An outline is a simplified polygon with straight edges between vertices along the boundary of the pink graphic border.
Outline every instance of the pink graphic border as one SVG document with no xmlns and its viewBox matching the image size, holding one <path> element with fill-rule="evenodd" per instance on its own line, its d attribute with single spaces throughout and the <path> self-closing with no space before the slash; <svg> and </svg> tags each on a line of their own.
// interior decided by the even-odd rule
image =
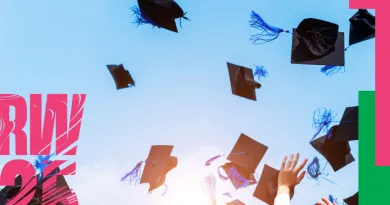
<svg viewBox="0 0 390 205">
<path fill-rule="evenodd" d="M 376 19 L 375 53 L 375 83 L 376 103 L 375 107 L 376 111 L 376 150 L 376 157 L 375 161 L 377 166 L 390 166 L 390 144 L 389 134 L 387 130 L 387 116 L 390 116 L 390 109 L 386 109 L 390 102 L 389 91 L 386 89 L 390 87 L 390 69 L 387 63 L 388 54 L 390 47 L 390 27 L 387 20 L 390 20 L 390 2 L 387 0 L 349 0 L 349 5 L 350 9 L 357 9 L 361 8 L 370 9 L 375 9 Z"/>
</svg>

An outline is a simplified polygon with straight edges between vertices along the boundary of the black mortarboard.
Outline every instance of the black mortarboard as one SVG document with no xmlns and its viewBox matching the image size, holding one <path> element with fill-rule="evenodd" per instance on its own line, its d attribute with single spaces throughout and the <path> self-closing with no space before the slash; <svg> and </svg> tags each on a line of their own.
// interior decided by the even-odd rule
<svg viewBox="0 0 390 205">
<path fill-rule="evenodd" d="M 327 65 L 332 66 L 344 66 L 344 33 L 339 31 L 339 26 L 333 23 L 317 19 L 311 18 L 307 18 L 300 22 L 300 23 L 296 29 L 293 29 L 292 41 L 292 45 L 291 64 Z"/>
<path fill-rule="evenodd" d="M 244 134 L 241 134 L 235 145 L 230 153 L 226 159 L 230 161 L 244 170 L 249 176 L 245 176 L 243 177 L 250 178 L 250 175 L 254 174 L 257 167 L 268 149 L 268 147 L 258 142 Z"/>
<path fill-rule="evenodd" d="M 253 194 L 253 196 L 270 205 L 273 205 L 275 199 L 277 195 L 278 184 L 279 170 L 277 170 L 267 165 L 264 165 L 264 168 L 258 184 Z M 290 200 L 294 194 L 294 190 L 292 190 L 290 194 Z"/>
<path fill-rule="evenodd" d="M 129 72 L 130 71 L 125 70 L 123 65 L 121 64 L 119 65 L 107 65 L 107 67 L 113 78 L 116 84 L 117 89 L 121 89 L 131 87 L 135 85 L 135 83 L 132 77 Z"/>
<path fill-rule="evenodd" d="M 339 142 L 344 141 L 349 141 L 358 140 L 358 106 L 354 106 L 356 107 L 347 107 L 345 110 L 341 120 L 336 130 L 332 135 L 332 139 L 335 141 Z"/>
<path fill-rule="evenodd" d="M 5 205 L 5 203 L 15 197 L 21 190 L 22 183 L 22 179 L 21 175 L 18 175 L 15 179 L 15 185 L 13 186 L 7 186 L 3 188 L 0 192 L 1 192 L 0 197 L 0 205 Z M 34 196 L 30 202 L 27 204 L 30 205 L 38 204 L 38 203 L 41 198 L 39 198 L 39 193 L 37 192 L 35 192 Z M 29 194 L 36 189 L 34 188 L 27 192 L 25 196 Z M 31 180 L 30 178 L 30 183 L 28 180 L 27 182 L 31 184 Z M 38 179 L 34 178 L 32 180 L 36 180 Z"/>
<path fill-rule="evenodd" d="M 21 189 L 22 183 L 22 179 L 21 175 L 19 175 L 15 177 L 15 182 L 13 186 L 5 186 L 1 191 L 4 195 L 5 200 L 7 201 L 11 199 L 19 193 Z"/>
<path fill-rule="evenodd" d="M 255 81 L 254 78 L 253 71 L 252 69 L 241 66 L 235 65 L 236 64 L 227 63 L 229 73 L 232 92 L 235 95 L 249 99 L 256 101 L 256 94 L 255 90 L 261 87 L 261 84 Z"/>
<path fill-rule="evenodd" d="M 150 186 L 149 191 L 150 192 L 164 184 L 165 180 L 166 174 L 177 166 L 178 161 L 176 157 L 170 156 L 174 146 L 155 145 L 152 146 L 148 157 L 145 162 L 145 166 L 142 175 L 140 183 L 149 183 Z"/>
<path fill-rule="evenodd" d="M 349 198 L 344 199 L 344 202 L 348 205 L 358 205 L 358 192 L 356 192 L 353 196 L 347 197 Z"/>
<path fill-rule="evenodd" d="M 325 157 L 335 172 L 346 166 L 356 160 L 355 159 L 350 152 L 350 148 L 349 143 L 348 141 L 341 142 L 337 142 L 332 140 L 326 135 L 312 141 L 311 144 L 323 157 Z M 332 134 L 337 131 L 337 127 L 333 126 L 335 127 L 332 127 L 333 132 Z"/>
<path fill-rule="evenodd" d="M 237 199 L 233 201 L 227 203 L 227 205 L 246 205 L 244 203 Z"/>
<path fill-rule="evenodd" d="M 365 9 L 359 9 L 357 13 L 356 13 L 349 19 L 350 23 L 349 44 L 350 45 L 351 45 L 362 42 L 363 41 L 371 39 L 375 37 L 375 16 L 374 16 Z"/>
<path fill-rule="evenodd" d="M 247 172 L 246 170 L 238 166 L 237 166 L 233 163 L 227 163 L 221 166 L 223 170 L 227 173 L 227 176 L 232 183 L 235 188 L 238 189 L 255 184 L 257 183 L 257 182 L 253 173 L 252 174 Z"/>
<path fill-rule="evenodd" d="M 175 19 L 179 18 L 183 18 L 188 19 L 184 16 L 185 14 L 181 7 L 173 0 L 138 0 L 138 4 L 141 12 L 144 18 L 146 18 L 151 21 L 155 25 L 177 33 L 178 32 L 176 24 Z"/>
</svg>

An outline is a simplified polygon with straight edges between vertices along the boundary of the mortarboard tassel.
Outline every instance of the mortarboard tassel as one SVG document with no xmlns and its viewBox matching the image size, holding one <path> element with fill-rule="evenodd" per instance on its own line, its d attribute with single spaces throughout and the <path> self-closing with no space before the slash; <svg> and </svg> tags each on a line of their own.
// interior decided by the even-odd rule
<svg viewBox="0 0 390 205">
<path fill-rule="evenodd" d="M 327 65 L 323 67 L 322 67 L 320 71 L 325 75 L 329 77 L 330 77 L 334 74 L 338 73 L 339 71 L 343 69 L 343 72 L 341 72 L 342 74 L 345 70 L 344 67 L 340 66 Z"/>
<path fill-rule="evenodd" d="M 149 24 L 153 26 L 154 27 L 156 26 L 153 22 L 146 17 L 147 16 L 142 15 L 142 13 L 139 8 L 140 7 L 134 6 L 130 8 L 132 9 L 131 10 L 133 14 L 135 17 L 135 21 L 132 23 L 137 25 L 137 27 L 141 25 Z"/>
<path fill-rule="evenodd" d="M 216 156 L 215 156 L 206 161 L 205 166 L 210 166 L 212 162 L 221 157 L 225 155 L 218 155 Z"/>
<path fill-rule="evenodd" d="M 254 66 L 256 67 L 255 71 L 254 76 L 257 76 L 259 81 L 260 81 L 261 76 L 262 77 L 267 78 L 269 74 L 268 73 L 266 69 L 265 70 L 264 66 Z"/>
<path fill-rule="evenodd" d="M 225 192 L 227 193 L 223 193 L 223 196 L 226 196 L 230 198 L 233 198 L 229 192 Z"/>
<path fill-rule="evenodd" d="M 215 196 L 216 190 L 216 180 L 214 175 L 212 174 L 208 175 L 210 176 L 205 177 L 204 183 L 203 185 L 204 187 L 202 188 L 206 189 L 208 195 L 212 205 L 216 205 L 216 194 Z"/>
<path fill-rule="evenodd" d="M 319 178 L 320 176 L 324 179 L 328 181 L 333 184 L 335 184 L 335 183 L 324 177 L 321 176 L 328 176 L 328 174 L 326 173 L 324 173 L 324 171 L 326 167 L 327 163 L 326 163 L 324 167 L 320 172 L 320 166 L 319 159 L 317 157 L 313 157 L 315 158 L 308 164 L 307 168 L 307 172 L 309 176 L 317 181 L 317 187 L 319 184 Z"/>
<path fill-rule="evenodd" d="M 136 183 L 140 181 L 141 170 L 143 162 L 142 160 L 141 162 L 140 162 L 128 173 L 123 177 L 122 176 L 121 181 L 125 181 L 127 179 L 129 180 L 129 184 L 133 183 L 134 182 Z"/>
<path fill-rule="evenodd" d="M 165 196 L 168 190 L 168 187 L 166 183 L 164 183 L 165 189 L 165 190 L 162 194 L 162 196 Z"/>
<path fill-rule="evenodd" d="M 255 28 L 261 31 L 260 33 L 251 36 L 250 40 L 253 41 L 253 44 L 262 44 L 267 43 L 274 40 L 278 37 L 281 32 L 290 33 L 290 31 L 276 27 L 270 25 L 265 22 L 258 14 L 253 11 L 251 13 L 251 21 L 249 21 L 251 27 Z M 260 43 L 257 42 L 260 41 Z"/>
<path fill-rule="evenodd" d="M 341 70 L 342 70 L 344 71 L 340 73 L 344 73 L 345 72 L 345 68 L 342 66 L 341 66 L 326 65 L 322 67 L 320 71 L 325 75 L 329 77 L 337 73 Z M 344 49 L 346 52 L 349 47 L 348 45 L 348 47 Z"/>
<path fill-rule="evenodd" d="M 218 173 L 219 177 L 222 181 L 225 181 L 229 179 L 228 177 L 222 175 L 222 173 L 220 171 L 222 167 L 221 165 L 218 169 Z"/>
<path fill-rule="evenodd" d="M 334 128 L 333 127 L 329 129 L 327 133 L 328 140 L 329 139 L 333 138 L 332 137 L 333 130 Z"/>
<path fill-rule="evenodd" d="M 42 180 L 43 174 L 44 174 L 44 170 L 52 161 L 50 159 L 53 155 L 54 157 L 54 152 L 53 154 L 45 156 L 39 155 L 38 154 L 34 162 L 34 167 L 37 171 L 38 169 L 38 180 Z M 51 176 L 46 176 L 49 177 Z"/>
<path fill-rule="evenodd" d="M 205 166 L 210 166 L 212 162 L 220 158 L 220 157 L 227 156 L 225 155 L 219 155 L 215 156 L 206 161 Z M 236 153 L 230 153 L 232 154 L 236 154 L 238 155 L 245 154 L 245 152 L 238 152 Z"/>
<path fill-rule="evenodd" d="M 230 167 L 232 168 L 228 169 L 228 173 L 227 173 L 232 183 L 236 186 L 242 188 L 246 187 L 250 185 L 251 180 L 246 179 L 240 175 L 236 168 L 234 167 Z"/>
<path fill-rule="evenodd" d="M 334 204 L 336 203 L 337 205 L 337 199 L 336 199 L 331 195 L 329 195 L 329 201 Z"/>
<path fill-rule="evenodd" d="M 188 13 L 186 11 L 183 15 L 183 17 L 181 17 L 179 22 L 180 24 L 181 29 L 182 27 L 181 20 L 182 18 L 188 21 L 192 21 L 188 18 L 184 16 Z"/>
<path fill-rule="evenodd" d="M 321 110 L 319 109 L 314 112 L 313 117 L 313 128 L 317 129 L 317 131 L 311 140 L 312 141 L 325 127 L 326 132 L 328 132 L 328 128 L 331 122 L 333 122 L 333 120 L 335 117 L 336 116 L 332 116 L 332 111 L 330 110 L 326 110 L 324 107 L 324 111 L 321 115 Z"/>
</svg>

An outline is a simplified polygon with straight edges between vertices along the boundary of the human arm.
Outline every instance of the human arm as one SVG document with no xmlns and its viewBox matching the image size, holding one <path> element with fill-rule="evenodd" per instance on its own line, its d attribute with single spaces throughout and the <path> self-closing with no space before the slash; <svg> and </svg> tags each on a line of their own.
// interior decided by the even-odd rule
<svg viewBox="0 0 390 205">
<path fill-rule="evenodd" d="M 275 199 L 274 205 L 290 205 L 290 199 L 291 199 L 294 192 L 294 190 L 295 186 L 299 184 L 302 180 L 304 177 L 306 172 L 304 171 L 300 173 L 301 170 L 303 169 L 307 162 L 307 159 L 304 160 L 302 164 L 297 167 L 296 166 L 298 162 L 299 158 L 299 153 L 297 153 L 294 158 L 294 154 L 290 155 L 288 162 L 286 164 L 287 158 L 287 156 L 284 157 L 280 170 L 278 180 L 278 186 L 277 195 Z"/>
</svg>

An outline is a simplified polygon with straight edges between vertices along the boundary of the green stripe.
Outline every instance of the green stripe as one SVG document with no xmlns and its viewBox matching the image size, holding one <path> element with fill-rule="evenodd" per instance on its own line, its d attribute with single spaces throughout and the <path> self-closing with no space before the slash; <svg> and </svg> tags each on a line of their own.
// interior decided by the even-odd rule
<svg viewBox="0 0 390 205">
<path fill-rule="evenodd" d="M 362 205 L 385 204 L 390 204 L 389 197 L 390 199 L 390 167 L 376 167 L 375 164 L 375 91 L 360 91 L 359 94 L 359 166 L 359 204 Z"/>
</svg>

